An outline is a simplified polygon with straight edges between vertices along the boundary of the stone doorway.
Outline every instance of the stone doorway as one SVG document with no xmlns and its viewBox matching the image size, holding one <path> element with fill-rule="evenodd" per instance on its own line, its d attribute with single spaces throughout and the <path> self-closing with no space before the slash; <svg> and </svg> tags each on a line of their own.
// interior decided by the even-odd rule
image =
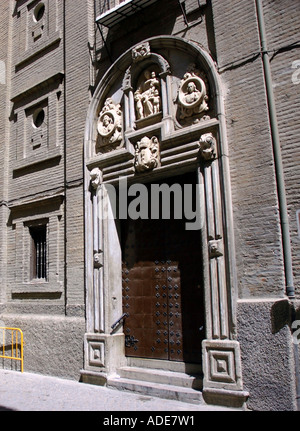
<svg viewBox="0 0 300 431">
<path fill-rule="evenodd" d="M 201 46 L 177 37 L 161 36 L 143 42 L 124 53 L 111 67 L 103 77 L 96 88 L 88 111 L 85 139 L 85 239 L 86 309 L 87 322 L 84 340 L 85 360 L 82 374 L 84 381 L 106 384 L 115 378 L 120 386 L 125 366 L 141 367 L 140 362 L 163 363 L 172 371 L 180 365 L 183 372 L 187 372 L 186 364 L 199 359 L 192 351 L 202 352 L 203 363 L 198 364 L 203 370 L 203 394 L 207 402 L 220 403 L 244 403 L 248 393 L 243 391 L 240 348 L 237 340 L 235 306 L 237 286 L 228 147 L 223 87 L 213 60 Z M 163 316 L 168 318 L 160 329 L 155 328 L 157 320 L 152 323 L 150 342 L 141 357 L 128 356 L 130 346 L 125 349 L 125 336 L 134 349 L 135 341 L 146 338 L 135 331 L 141 324 L 129 327 L 134 332 L 126 333 L 131 320 L 123 318 L 122 281 L 122 239 L 120 235 L 120 214 L 113 215 L 124 207 L 110 198 L 110 193 L 132 185 L 149 183 L 197 170 L 201 219 L 199 255 L 191 265 L 198 271 L 189 271 L 186 263 L 182 274 L 178 256 L 168 256 L 168 247 L 163 246 L 164 254 L 159 256 L 156 244 L 144 247 L 146 267 L 142 265 L 137 271 L 155 271 L 156 267 L 162 276 L 161 284 L 149 283 L 148 277 L 140 277 L 148 282 L 147 292 L 154 289 L 149 297 L 142 294 L 141 301 L 149 303 L 143 314 L 152 307 L 155 320 L 157 310 L 162 313 L 164 309 L 156 309 L 156 285 L 161 299 L 167 279 L 163 274 L 163 262 L 170 261 L 171 272 L 180 270 L 180 303 L 181 325 L 178 329 L 179 337 L 171 335 L 170 315 Z M 202 274 L 202 292 L 205 298 L 205 331 L 193 335 L 194 343 L 191 348 L 185 346 L 189 339 L 184 320 L 193 314 L 192 305 L 199 309 L 200 299 L 185 309 L 184 294 L 189 291 L 183 273 Z M 155 236 L 151 234 L 153 227 L 140 226 L 143 235 L 138 234 L 138 222 L 133 231 L 142 245 L 154 239 L 167 237 L 174 251 L 185 235 L 181 235 L 176 218 L 165 227 L 158 217 L 158 231 Z M 142 118 L 139 108 L 139 98 L 150 94 L 159 112 L 148 113 Z M 180 252 L 186 247 L 187 262 L 193 258 L 198 246 L 190 244 L 198 238 L 193 230 L 190 238 Z M 167 352 L 160 348 L 156 352 L 159 358 L 168 353 L 164 359 L 152 359 L 155 351 L 165 340 L 162 336 L 157 344 L 158 330 L 164 332 L 163 326 L 167 327 Z M 181 358 L 173 358 L 171 350 L 178 339 L 181 344 Z M 195 105 L 188 98 L 188 86 L 191 82 L 197 95 Z M 165 301 L 167 313 L 172 313 L 173 296 Z M 198 332 L 203 323 L 201 319 L 196 325 Z M 187 298 L 196 298 L 193 292 L 187 294 Z M 135 381 L 131 386 L 127 381 L 129 388 L 136 388 Z M 172 383 L 170 391 L 177 395 Z M 150 71 L 154 78 L 146 79 Z M 160 379 L 155 368 L 153 375 Z M 148 373 L 146 380 L 152 381 Z"/>
<path fill-rule="evenodd" d="M 186 218 L 177 219 L 171 204 L 170 219 L 154 219 L 122 220 L 121 226 L 122 260 L 122 285 L 123 311 L 127 316 L 124 322 L 125 346 L 125 353 L 127 357 L 134 357 L 193 363 L 201 363 L 201 343 L 205 335 L 204 324 L 205 319 L 201 246 L 200 230 L 186 230 Z M 196 172 L 187 174 L 156 182 L 156 185 L 180 185 L 182 191 L 184 184 L 194 185 L 196 181 Z M 150 184 L 146 187 L 150 190 Z"/>
</svg>

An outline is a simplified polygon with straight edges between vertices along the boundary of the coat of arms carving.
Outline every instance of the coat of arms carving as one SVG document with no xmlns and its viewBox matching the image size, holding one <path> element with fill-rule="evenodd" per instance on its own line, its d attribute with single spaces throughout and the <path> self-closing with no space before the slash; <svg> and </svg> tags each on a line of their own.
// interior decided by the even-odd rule
<svg viewBox="0 0 300 431">
<path fill-rule="evenodd" d="M 141 140 L 137 142 L 135 150 L 135 168 L 136 172 L 143 172 L 151 170 L 155 168 L 159 165 L 159 142 L 156 136 L 149 138 L 145 136 Z"/>
</svg>

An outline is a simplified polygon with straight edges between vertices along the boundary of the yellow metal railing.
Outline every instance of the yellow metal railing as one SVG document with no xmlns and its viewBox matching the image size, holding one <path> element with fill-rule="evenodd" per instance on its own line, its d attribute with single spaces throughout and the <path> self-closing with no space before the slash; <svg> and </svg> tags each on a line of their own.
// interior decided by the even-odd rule
<svg viewBox="0 0 300 431">
<path fill-rule="evenodd" d="M 4 327 L 0 327 L 0 358 L 15 360 L 20 362 L 21 368 L 21 372 L 23 372 L 24 365 L 23 348 L 23 335 L 22 331 L 18 328 Z M 6 355 L 7 350 L 9 350 L 11 354 Z M 2 332 L 2 338 L 1 335 L 1 330 Z"/>
</svg>

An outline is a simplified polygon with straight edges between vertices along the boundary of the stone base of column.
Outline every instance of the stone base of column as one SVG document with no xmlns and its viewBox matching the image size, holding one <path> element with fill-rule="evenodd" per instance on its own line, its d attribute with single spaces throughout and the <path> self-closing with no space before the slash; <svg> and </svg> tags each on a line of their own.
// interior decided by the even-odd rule
<svg viewBox="0 0 300 431">
<path fill-rule="evenodd" d="M 249 395 L 247 391 L 243 391 L 243 385 L 241 371 L 240 348 L 238 342 L 233 340 L 205 340 L 202 342 L 203 352 L 203 370 L 204 374 L 203 389 L 203 397 L 205 401 L 210 404 L 220 405 L 234 407 L 243 407 Z"/>
<path fill-rule="evenodd" d="M 106 334 L 86 333 L 84 339 L 84 368 L 81 372 L 81 380 L 86 383 L 105 385 L 107 381 L 108 376 L 115 374 L 118 368 L 126 364 L 125 351 L 125 345 L 124 334 L 116 334 L 112 335 Z"/>
<path fill-rule="evenodd" d="M 204 401 L 208 404 L 217 405 L 235 408 L 241 408 L 245 409 L 246 408 L 245 404 L 249 395 L 249 393 L 245 391 L 234 391 L 227 389 L 204 388 L 202 392 L 203 397 Z"/>
<path fill-rule="evenodd" d="M 106 373 L 92 371 L 88 371 L 83 369 L 81 371 L 81 376 L 80 381 L 84 383 L 96 385 L 101 386 L 106 386 L 107 382 L 107 377 Z"/>
</svg>

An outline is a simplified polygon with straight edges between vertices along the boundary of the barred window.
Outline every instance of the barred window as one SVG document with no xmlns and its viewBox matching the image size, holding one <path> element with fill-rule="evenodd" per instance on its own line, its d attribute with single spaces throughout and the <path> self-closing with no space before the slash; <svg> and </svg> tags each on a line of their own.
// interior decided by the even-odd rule
<svg viewBox="0 0 300 431">
<path fill-rule="evenodd" d="M 48 226 L 44 225 L 37 226 L 31 227 L 29 229 L 32 241 L 31 242 L 31 279 L 40 279 L 47 280 L 47 227 Z"/>
</svg>

